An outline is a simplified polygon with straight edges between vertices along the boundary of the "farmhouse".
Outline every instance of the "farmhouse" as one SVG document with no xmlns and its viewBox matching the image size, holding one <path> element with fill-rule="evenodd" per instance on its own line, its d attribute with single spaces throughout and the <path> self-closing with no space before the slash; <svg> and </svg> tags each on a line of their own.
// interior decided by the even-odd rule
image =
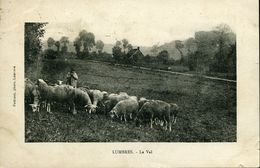
<svg viewBox="0 0 260 168">
<path fill-rule="evenodd" d="M 137 49 L 132 49 L 127 53 L 127 57 L 131 60 L 135 62 L 138 62 L 136 61 L 144 58 L 144 57 L 143 53 L 140 51 L 140 47 L 135 48 Z"/>
</svg>

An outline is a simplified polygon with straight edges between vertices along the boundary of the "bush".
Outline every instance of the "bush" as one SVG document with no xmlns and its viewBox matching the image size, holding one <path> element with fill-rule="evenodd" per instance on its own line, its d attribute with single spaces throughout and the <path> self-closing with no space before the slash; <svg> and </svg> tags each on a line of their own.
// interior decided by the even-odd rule
<svg viewBox="0 0 260 168">
<path fill-rule="evenodd" d="M 114 60 L 111 54 L 104 52 L 101 53 L 100 52 L 96 58 L 98 60 L 112 62 L 114 62 Z"/>
<path fill-rule="evenodd" d="M 64 79 L 64 76 L 67 74 L 64 72 L 68 72 L 70 69 L 70 67 L 74 66 L 74 65 L 66 61 L 58 59 L 56 60 L 46 60 L 46 59 L 42 62 L 43 64 L 41 72 L 42 76 L 44 79 L 48 79 L 50 81 L 56 82 L 57 79 Z"/>
<path fill-rule="evenodd" d="M 59 54 L 55 51 L 51 49 L 48 49 L 44 51 L 44 58 L 50 59 L 54 59 L 58 58 Z"/>
<path fill-rule="evenodd" d="M 91 52 L 90 55 L 90 57 L 95 59 L 98 55 L 97 52 Z"/>
<path fill-rule="evenodd" d="M 168 62 L 169 58 L 169 54 L 167 50 L 164 50 L 160 52 L 157 57 L 158 59 L 158 61 L 163 62 L 161 63 L 166 64 Z"/>
</svg>

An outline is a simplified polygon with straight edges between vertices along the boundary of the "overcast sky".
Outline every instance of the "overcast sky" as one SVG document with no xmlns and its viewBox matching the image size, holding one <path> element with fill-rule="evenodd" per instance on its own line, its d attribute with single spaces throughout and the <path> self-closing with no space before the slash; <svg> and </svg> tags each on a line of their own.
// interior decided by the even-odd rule
<svg viewBox="0 0 260 168">
<path fill-rule="evenodd" d="M 234 1 L 229 0 L 225 1 L 209 0 L 188 0 L 184 1 L 174 0 L 161 0 L 155 1 L 149 0 L 136 1 L 138 0 L 126 1 L 107 0 L 105 1 L 88 1 L 88 3 L 75 4 L 66 2 L 54 5 L 55 6 L 60 5 L 61 10 L 58 12 L 63 12 L 66 22 L 50 22 L 46 27 L 46 33 L 44 39 L 52 37 L 56 40 L 60 39 L 61 36 L 68 36 L 70 41 L 73 41 L 80 31 L 84 29 L 95 34 L 96 40 L 101 40 L 106 43 L 114 44 L 116 40 L 120 40 L 124 38 L 128 39 L 131 44 L 142 46 L 150 46 L 154 44 L 161 44 L 179 39 L 182 40 L 194 36 L 194 32 L 202 30 L 210 30 L 217 25 L 221 23 L 227 23 L 235 32 L 236 22 L 237 20 L 236 15 L 237 9 L 233 8 L 235 4 Z M 55 13 L 55 9 L 47 9 L 51 12 Z"/>
</svg>

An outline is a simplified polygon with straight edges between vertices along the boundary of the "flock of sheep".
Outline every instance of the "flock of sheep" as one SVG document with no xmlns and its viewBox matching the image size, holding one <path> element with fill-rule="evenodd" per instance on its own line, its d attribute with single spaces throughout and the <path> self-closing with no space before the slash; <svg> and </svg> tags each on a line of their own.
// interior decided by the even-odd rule
<svg viewBox="0 0 260 168">
<path fill-rule="evenodd" d="M 73 88 L 72 86 L 59 83 L 60 84 L 52 85 L 47 84 L 44 80 L 38 79 L 36 83 L 34 83 L 29 79 L 25 79 L 25 103 L 31 106 L 33 112 L 38 112 L 42 109 L 46 109 L 47 112 L 51 113 L 51 107 L 54 103 L 58 103 L 61 105 L 67 105 L 67 109 L 76 115 L 76 108 L 84 108 L 85 112 L 94 113 L 98 111 L 102 111 L 106 115 L 108 115 L 112 118 L 119 118 L 126 123 L 128 119 L 129 120 L 134 120 L 139 127 L 143 123 L 150 122 L 150 127 L 153 128 L 153 124 L 164 126 L 165 130 L 171 131 L 172 124 L 176 123 L 177 116 L 179 109 L 178 105 L 173 103 L 169 103 L 159 100 L 150 100 L 143 97 L 139 98 L 135 96 L 130 96 L 125 92 L 121 92 L 117 94 L 113 93 L 109 94 L 108 92 L 94 89 L 88 89 L 81 87 L 77 88 Z"/>
</svg>

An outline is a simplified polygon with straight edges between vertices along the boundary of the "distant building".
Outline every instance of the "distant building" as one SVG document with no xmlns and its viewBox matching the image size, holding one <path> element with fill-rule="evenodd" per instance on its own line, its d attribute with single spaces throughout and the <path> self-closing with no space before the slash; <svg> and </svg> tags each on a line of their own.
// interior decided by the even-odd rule
<svg viewBox="0 0 260 168">
<path fill-rule="evenodd" d="M 137 49 L 131 49 L 127 54 L 128 59 L 133 60 L 131 61 L 137 62 L 139 60 L 144 58 L 144 56 L 142 52 L 141 52 L 139 47 L 135 48 Z"/>
</svg>

